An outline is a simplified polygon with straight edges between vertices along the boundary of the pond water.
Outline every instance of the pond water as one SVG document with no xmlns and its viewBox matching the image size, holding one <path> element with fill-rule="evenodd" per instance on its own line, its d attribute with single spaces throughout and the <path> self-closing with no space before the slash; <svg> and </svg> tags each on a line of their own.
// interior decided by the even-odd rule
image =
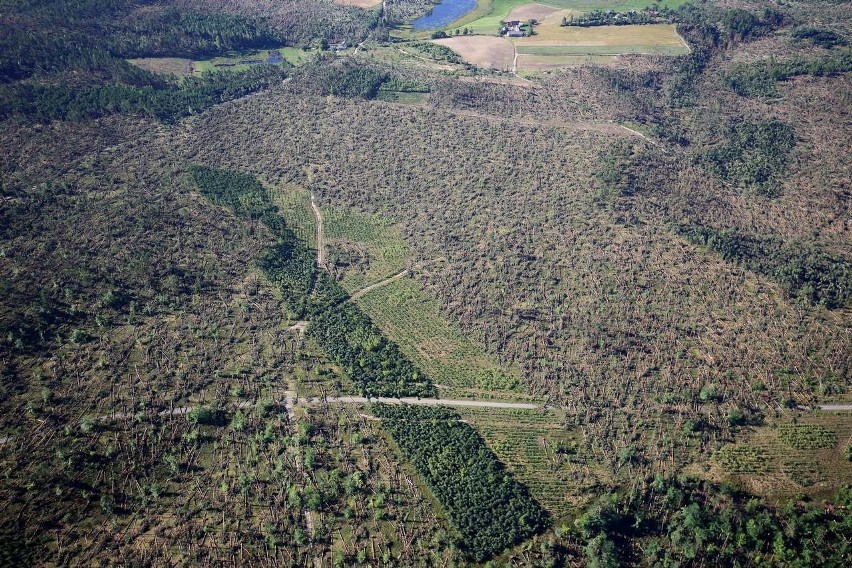
<svg viewBox="0 0 852 568">
<path fill-rule="evenodd" d="M 432 12 L 413 21 L 412 26 L 417 30 L 435 29 L 444 27 L 471 11 L 476 7 L 477 0 L 443 0 L 441 3 L 433 7 Z"/>
</svg>

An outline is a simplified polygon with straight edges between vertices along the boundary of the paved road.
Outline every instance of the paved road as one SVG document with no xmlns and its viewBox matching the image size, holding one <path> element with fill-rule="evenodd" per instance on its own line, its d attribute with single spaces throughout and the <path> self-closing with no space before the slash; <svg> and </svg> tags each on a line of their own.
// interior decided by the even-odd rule
<svg viewBox="0 0 852 568">
<path fill-rule="evenodd" d="M 830 404 L 828 405 L 822 405 L 818 406 L 818 409 L 824 411 L 852 411 L 852 404 Z"/>
</svg>

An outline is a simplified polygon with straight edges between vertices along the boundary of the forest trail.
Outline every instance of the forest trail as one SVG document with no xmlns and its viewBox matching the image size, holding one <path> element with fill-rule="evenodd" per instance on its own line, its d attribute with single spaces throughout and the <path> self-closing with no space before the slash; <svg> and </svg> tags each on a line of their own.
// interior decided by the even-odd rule
<svg viewBox="0 0 852 568">
<path fill-rule="evenodd" d="M 324 268 L 325 256 L 323 236 L 323 219 L 321 211 L 315 201 L 315 197 L 313 192 L 311 192 L 310 199 L 312 208 L 316 219 L 317 227 L 316 245 L 317 247 L 317 264 L 318 268 Z"/>
<path fill-rule="evenodd" d="M 351 294 L 350 300 L 355 300 L 363 296 L 371 291 L 384 286 L 400 279 L 408 274 L 408 268 L 398 273 L 383 280 L 365 287 Z"/>
<path fill-rule="evenodd" d="M 483 408 L 545 410 L 550 407 L 541 404 L 468 399 L 462 400 L 427 398 L 405 398 L 346 396 L 334 397 L 307 397 L 296 400 L 295 391 L 285 391 L 285 409 L 291 421 L 295 424 L 295 416 L 294 409 L 297 404 L 313 405 L 322 403 L 333 404 L 366 404 L 370 403 L 419 405 L 428 406 L 450 406 Z M 201 406 L 183 406 L 159 412 L 158 416 L 176 416 L 185 415 Z M 834 411 L 852 411 L 852 404 L 830 404 L 815 406 L 814 410 L 829 412 Z M 130 419 L 134 417 L 134 413 L 112 413 L 91 418 L 91 420 L 100 422 L 104 421 L 122 419 Z M 236 405 L 238 409 L 244 409 L 252 406 L 256 403 L 252 401 L 242 401 Z M 306 524 L 312 532 L 314 523 L 306 511 Z M 0 445 L 10 442 L 13 436 L 0 436 Z"/>
<path fill-rule="evenodd" d="M 308 404 L 326 403 L 331 404 L 364 404 L 371 403 L 394 404 L 404 404 L 430 406 L 448 406 L 509 409 L 540 409 L 543 405 L 531 403 L 505 402 L 486 400 L 462 400 L 427 398 L 414 398 L 406 397 L 402 398 L 382 397 L 342 396 L 338 397 L 307 397 L 299 401 Z"/>
</svg>

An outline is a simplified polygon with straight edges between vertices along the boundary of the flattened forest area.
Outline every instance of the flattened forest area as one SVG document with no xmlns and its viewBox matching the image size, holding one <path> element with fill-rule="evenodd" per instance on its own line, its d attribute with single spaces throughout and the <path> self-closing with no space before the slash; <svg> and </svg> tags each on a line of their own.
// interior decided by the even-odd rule
<svg viewBox="0 0 852 568">
<path fill-rule="evenodd" d="M 249 1 L 143 0 L 10 0 L 0 5 L 0 550 L 0 565 L 126 565 L 425 566 L 468 565 L 567 566 L 844 565 L 852 546 L 852 360 L 852 5 L 848 2 L 692 2 L 652 13 L 641 1 L 609 12 L 560 0 L 580 21 L 616 38 L 619 23 L 672 25 L 690 48 L 687 54 L 559 58 L 522 75 L 476 67 L 443 44 L 409 38 L 407 24 L 432 6 L 421 0 L 396 0 L 365 8 L 325 0 Z M 387 404 L 400 396 L 422 404 Z"/>
</svg>

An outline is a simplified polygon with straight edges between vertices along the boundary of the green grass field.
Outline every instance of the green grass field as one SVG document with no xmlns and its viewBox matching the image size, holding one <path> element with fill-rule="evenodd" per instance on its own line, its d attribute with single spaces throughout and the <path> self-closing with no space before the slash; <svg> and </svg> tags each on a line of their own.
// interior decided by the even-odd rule
<svg viewBox="0 0 852 568">
<path fill-rule="evenodd" d="M 497 35 L 501 21 L 515 8 L 532 2 L 529 0 L 480 0 L 475 9 L 458 20 L 445 28 L 450 29 L 467 27 L 475 33 L 482 34 Z M 536 3 L 559 9 L 570 9 L 580 12 L 586 12 L 598 9 L 619 11 L 640 10 L 656 3 L 650 0 L 544 0 Z M 658 3 L 662 6 L 667 6 L 671 8 L 676 8 L 684 4 L 688 0 L 669 0 Z M 415 35 L 425 37 L 430 34 L 421 32 Z"/>
<path fill-rule="evenodd" d="M 205 60 L 198 60 L 194 62 L 195 74 L 199 75 L 205 72 L 226 70 L 233 71 L 240 71 L 245 70 L 251 67 L 250 65 L 240 64 L 239 61 L 253 58 L 266 59 L 267 50 L 254 50 L 239 53 L 235 53 L 225 57 L 218 57 Z M 301 65 L 310 58 L 310 53 L 301 49 L 289 47 L 277 48 L 285 62 L 295 66 Z"/>
<path fill-rule="evenodd" d="M 548 56 L 558 57 L 567 56 L 633 54 L 679 55 L 685 53 L 686 49 L 682 46 L 653 46 L 636 44 L 615 47 L 611 46 L 594 46 L 590 45 L 570 46 L 517 46 L 516 50 L 519 55 Z"/>
<path fill-rule="evenodd" d="M 441 313 L 439 302 L 420 290 L 416 282 L 408 278 L 404 278 L 373 290 L 357 300 L 358 304 L 375 322 L 389 338 L 398 344 L 401 350 L 437 384 L 450 386 L 501 391 L 517 387 L 517 379 L 506 374 L 479 346 L 468 340 L 458 328 L 447 321 Z"/>
</svg>

